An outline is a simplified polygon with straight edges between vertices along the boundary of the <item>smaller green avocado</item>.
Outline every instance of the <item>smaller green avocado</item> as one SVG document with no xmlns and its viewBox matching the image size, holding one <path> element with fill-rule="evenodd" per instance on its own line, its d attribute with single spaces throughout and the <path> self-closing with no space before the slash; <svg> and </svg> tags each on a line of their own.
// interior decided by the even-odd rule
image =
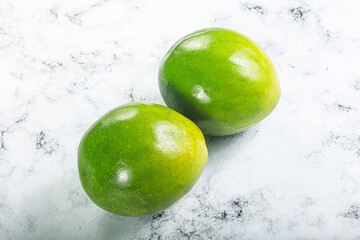
<svg viewBox="0 0 360 240">
<path fill-rule="evenodd" d="M 280 87 L 276 70 L 266 53 L 255 43 L 245 36 L 230 30 L 219 28 L 211 28 L 198 31 L 188 35 L 178 41 L 166 54 L 159 68 L 159 85 L 162 96 L 167 106 L 186 116 L 197 124 L 206 135 L 220 136 L 233 134 L 245 130 L 268 116 L 275 108 L 280 97 Z"/>
<path fill-rule="evenodd" d="M 198 180 L 206 164 L 208 155 L 204 137 L 199 128 L 189 119 L 169 108 L 155 104 L 133 103 L 121 106 L 107 113 L 91 126 L 82 138 L 78 150 L 78 166 L 81 183 L 86 193 L 95 204 L 107 211 L 124 216 L 139 216 L 152 214 L 164 210 L 186 194 Z"/>
</svg>

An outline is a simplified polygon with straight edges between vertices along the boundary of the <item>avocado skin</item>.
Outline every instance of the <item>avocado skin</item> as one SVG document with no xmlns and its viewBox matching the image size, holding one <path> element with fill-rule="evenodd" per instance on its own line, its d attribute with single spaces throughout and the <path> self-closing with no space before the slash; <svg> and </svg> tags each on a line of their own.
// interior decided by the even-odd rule
<svg viewBox="0 0 360 240">
<path fill-rule="evenodd" d="M 206 135 L 221 136 L 228 135 L 240 132 L 259 122 L 270 114 L 275 108 L 279 100 L 281 92 L 277 74 L 273 65 L 266 53 L 254 42 L 245 36 L 230 30 L 219 28 L 211 28 L 198 31 L 188 35 L 181 39 L 168 51 L 159 67 L 158 82 L 161 94 L 167 106 L 186 116 L 197 124 Z"/>
<path fill-rule="evenodd" d="M 121 106 L 107 113 L 91 126 L 84 135 L 79 145 L 78 152 L 78 167 L 81 183 L 86 193 L 94 203 L 106 211 L 125 216 L 139 216 L 152 214 L 164 210 L 186 194 L 198 180 L 206 164 L 208 154 L 204 137 L 200 129 L 191 121 L 182 115 L 169 108 L 155 104 L 133 103 Z"/>
</svg>

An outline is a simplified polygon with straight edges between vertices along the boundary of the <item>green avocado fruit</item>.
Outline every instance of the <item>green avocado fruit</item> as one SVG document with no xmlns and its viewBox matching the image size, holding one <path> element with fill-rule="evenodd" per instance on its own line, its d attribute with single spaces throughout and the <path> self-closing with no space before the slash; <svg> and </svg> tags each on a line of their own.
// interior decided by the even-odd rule
<svg viewBox="0 0 360 240">
<path fill-rule="evenodd" d="M 179 40 L 168 52 L 163 59 L 159 69 L 159 85 L 162 96 L 167 106 L 179 112 L 195 122 L 206 135 L 222 136 L 236 133 L 246 129 L 268 116 L 276 106 L 280 97 L 280 87 L 276 71 L 268 56 L 258 45 L 245 36 L 230 30 L 218 28 L 211 28 L 195 32 Z"/>
<path fill-rule="evenodd" d="M 95 204 L 107 211 L 124 216 L 139 216 L 152 214 L 163 210 L 171 205 L 187 193 L 198 180 L 206 164 L 208 154 L 204 137 L 200 129 L 189 119 L 169 108 L 155 104 L 134 103 L 121 106 L 107 113 L 90 127 L 81 140 L 78 151 L 78 166 L 81 183 L 86 193 Z"/>
</svg>

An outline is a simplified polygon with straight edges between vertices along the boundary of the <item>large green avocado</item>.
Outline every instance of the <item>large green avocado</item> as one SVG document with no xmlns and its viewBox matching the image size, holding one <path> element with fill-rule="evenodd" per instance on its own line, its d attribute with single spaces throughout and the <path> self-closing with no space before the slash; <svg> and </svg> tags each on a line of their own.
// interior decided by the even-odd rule
<svg viewBox="0 0 360 240">
<path fill-rule="evenodd" d="M 280 97 L 280 87 L 277 74 L 274 67 L 269 58 L 261 48 L 248 38 L 234 31 L 218 28 L 212 28 L 195 32 L 179 40 L 169 51 L 165 56 L 159 68 L 159 85 L 162 96 L 167 106 L 181 113 L 192 120 L 200 127 L 204 134 L 217 136 L 233 134 L 242 131 L 260 121 L 270 114 L 277 104 Z"/>
<path fill-rule="evenodd" d="M 109 112 L 92 125 L 82 138 L 78 151 L 78 165 L 81 183 L 85 191 L 92 201 L 100 207 L 110 212 L 126 216 L 138 216 L 152 214 L 167 208 L 188 192 L 199 178 L 206 164 L 208 154 L 203 134 L 194 123 L 182 115 L 169 108 L 155 104 L 148 104 L 134 103 L 121 106 Z"/>
</svg>

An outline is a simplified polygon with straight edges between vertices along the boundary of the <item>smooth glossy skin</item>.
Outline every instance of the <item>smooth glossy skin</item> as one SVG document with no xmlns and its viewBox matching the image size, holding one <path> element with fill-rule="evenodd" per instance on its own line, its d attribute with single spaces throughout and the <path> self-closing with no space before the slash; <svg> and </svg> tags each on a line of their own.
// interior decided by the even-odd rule
<svg viewBox="0 0 360 240">
<path fill-rule="evenodd" d="M 152 214 L 162 210 L 168 207 L 188 192 L 199 178 L 206 164 L 208 154 L 203 134 L 194 123 L 182 115 L 169 108 L 159 105 L 134 103 L 121 106 L 109 112 L 92 125 L 83 137 L 80 143 L 78 153 L 78 165 L 81 182 L 84 189 L 92 201 L 100 207 L 110 212 L 126 216 L 138 216 Z"/>
<path fill-rule="evenodd" d="M 277 74 L 274 67 L 269 58 L 261 48 L 248 38 L 231 30 L 214 28 L 197 31 L 183 38 L 174 45 L 165 56 L 159 68 L 159 85 L 162 96 L 168 106 L 191 119 L 200 127 L 204 134 L 217 136 L 233 134 L 242 131 L 260 121 L 270 114 L 277 104 L 280 97 L 280 87 Z"/>
</svg>

